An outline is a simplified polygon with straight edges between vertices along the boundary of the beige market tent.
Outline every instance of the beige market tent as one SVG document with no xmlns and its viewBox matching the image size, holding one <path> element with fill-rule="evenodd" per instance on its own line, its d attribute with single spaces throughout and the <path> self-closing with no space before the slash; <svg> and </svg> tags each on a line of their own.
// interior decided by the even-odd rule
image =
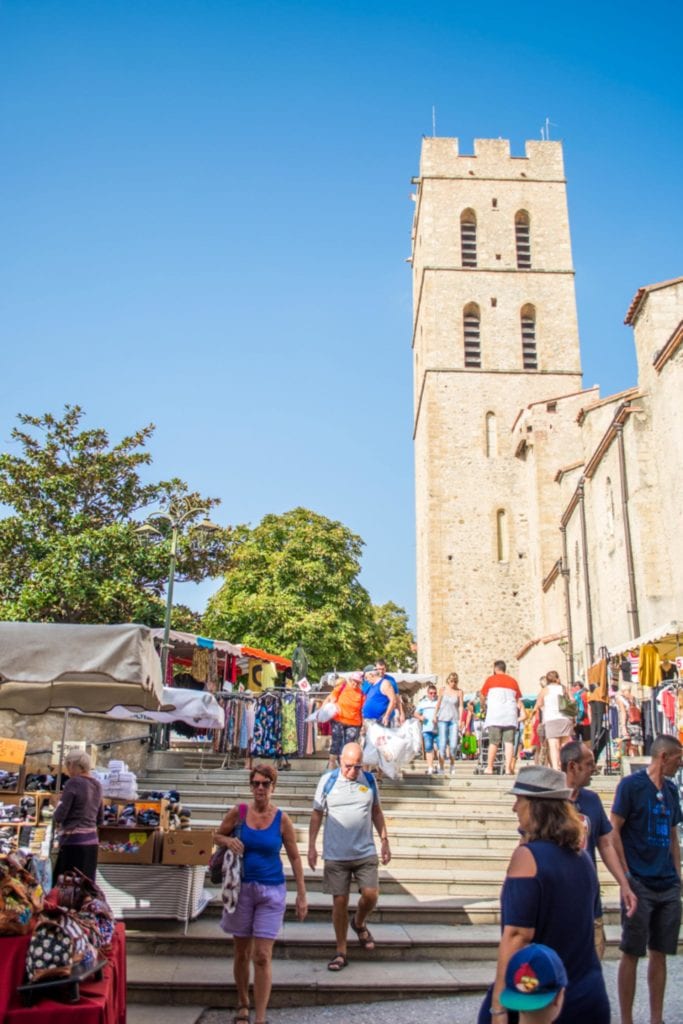
<svg viewBox="0 0 683 1024">
<path fill-rule="evenodd" d="M 153 644 L 152 632 L 148 627 L 130 624 L 116 625 L 88 625 L 0 622 L 0 709 L 25 714 L 41 714 L 49 710 L 77 708 L 86 713 L 105 713 L 118 704 L 151 711 L 160 709 L 163 697 L 160 661 Z"/>
<path fill-rule="evenodd" d="M 659 627 L 649 631 L 645 634 L 608 648 L 611 656 L 620 655 L 647 645 L 651 645 L 656 647 L 661 658 L 674 658 L 680 656 L 683 652 L 683 623 L 675 620 L 663 624 Z"/>
</svg>

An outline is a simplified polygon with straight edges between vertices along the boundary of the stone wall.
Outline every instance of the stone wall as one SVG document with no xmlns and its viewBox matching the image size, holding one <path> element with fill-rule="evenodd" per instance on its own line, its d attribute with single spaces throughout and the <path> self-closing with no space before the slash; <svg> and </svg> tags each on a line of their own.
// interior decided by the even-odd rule
<svg viewBox="0 0 683 1024">
<path fill-rule="evenodd" d="M 124 743 L 117 743 L 108 750 L 98 747 L 97 765 L 104 768 L 110 759 L 126 760 L 131 770 L 139 773 L 145 769 L 150 745 L 139 741 L 139 737 L 147 737 L 150 728 L 139 723 L 115 721 L 100 715 L 89 716 L 70 714 L 68 718 L 66 740 L 85 740 L 89 743 L 101 744 L 108 741 L 129 739 Z M 26 740 L 28 744 L 27 767 L 29 771 L 42 772 L 47 770 L 50 760 L 50 753 L 31 753 L 41 751 L 51 751 L 53 742 L 61 741 L 64 718 L 61 713 L 51 712 L 33 716 L 20 716 L 10 712 L 0 711 L 0 736 Z"/>
</svg>

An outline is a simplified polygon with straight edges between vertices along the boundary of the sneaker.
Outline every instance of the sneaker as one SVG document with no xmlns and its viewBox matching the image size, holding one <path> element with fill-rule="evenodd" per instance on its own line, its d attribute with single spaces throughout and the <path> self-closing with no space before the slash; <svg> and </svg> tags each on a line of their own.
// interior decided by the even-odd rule
<svg viewBox="0 0 683 1024">
<path fill-rule="evenodd" d="M 451 764 L 450 769 L 450 773 L 451 777 L 456 775 L 456 766 L 455 764 Z"/>
<path fill-rule="evenodd" d="M 429 766 L 428 768 L 427 766 L 426 773 L 428 775 L 432 775 L 433 773 L 433 767 Z"/>
<path fill-rule="evenodd" d="M 438 765 L 435 769 L 434 774 L 438 775 L 442 775 L 443 773 L 443 769 L 439 766 Z"/>
</svg>

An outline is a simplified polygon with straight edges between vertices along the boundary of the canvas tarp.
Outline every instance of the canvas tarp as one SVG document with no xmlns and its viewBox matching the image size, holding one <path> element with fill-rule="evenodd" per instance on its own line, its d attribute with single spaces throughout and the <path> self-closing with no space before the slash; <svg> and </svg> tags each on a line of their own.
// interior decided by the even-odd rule
<svg viewBox="0 0 683 1024">
<path fill-rule="evenodd" d="M 119 720 L 136 721 L 151 725 L 183 722 L 198 729 L 223 729 L 225 722 L 225 711 L 211 693 L 177 687 L 163 687 L 163 710 L 155 711 L 143 711 L 128 707 L 117 706 L 106 712 L 107 717 Z"/>
<path fill-rule="evenodd" d="M 14 711 L 20 714 L 40 714 L 52 709 L 77 708 L 87 713 L 105 712 L 117 705 L 153 710 L 160 709 L 163 692 L 160 661 L 153 644 L 152 633 L 148 627 L 137 625 L 89 625 L 0 622 L 0 710 Z"/>
</svg>

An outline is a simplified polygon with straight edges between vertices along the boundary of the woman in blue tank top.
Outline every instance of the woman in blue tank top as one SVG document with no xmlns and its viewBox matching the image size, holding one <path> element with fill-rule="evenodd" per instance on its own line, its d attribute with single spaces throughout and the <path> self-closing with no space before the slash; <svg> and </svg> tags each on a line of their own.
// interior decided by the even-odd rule
<svg viewBox="0 0 683 1024">
<path fill-rule="evenodd" d="M 284 845 L 297 885 L 296 910 L 298 920 L 303 920 L 308 912 L 302 862 L 297 847 L 294 828 L 289 817 L 271 802 L 278 772 L 273 766 L 258 764 L 250 772 L 252 803 L 236 805 L 226 814 L 215 836 L 216 843 L 243 857 L 242 879 L 236 909 L 232 912 L 224 910 L 220 927 L 234 937 L 234 973 L 238 1004 L 233 1024 L 249 1024 L 249 983 L 250 961 L 254 962 L 254 982 L 255 1024 L 266 1024 L 266 1013 L 272 985 L 272 955 L 273 943 L 281 928 L 286 904 L 286 887 L 281 854 Z M 240 836 L 233 835 L 238 825 Z"/>
<path fill-rule="evenodd" d="M 594 922 L 598 885 L 595 868 L 588 854 L 581 850 L 584 826 L 569 800 L 570 792 L 563 773 L 539 765 L 521 769 L 511 792 L 516 798 L 513 808 L 518 817 L 522 841 L 512 855 L 501 894 L 501 917 L 502 931 L 495 982 L 482 1004 L 477 1024 L 517 1024 L 518 1013 L 503 1009 L 499 998 L 504 985 L 506 967 L 513 954 L 530 943 L 541 943 L 555 950 L 564 963 L 568 978 L 564 1005 L 556 1024 L 610 1024 L 610 1008 L 601 967 L 594 945 Z"/>
</svg>

